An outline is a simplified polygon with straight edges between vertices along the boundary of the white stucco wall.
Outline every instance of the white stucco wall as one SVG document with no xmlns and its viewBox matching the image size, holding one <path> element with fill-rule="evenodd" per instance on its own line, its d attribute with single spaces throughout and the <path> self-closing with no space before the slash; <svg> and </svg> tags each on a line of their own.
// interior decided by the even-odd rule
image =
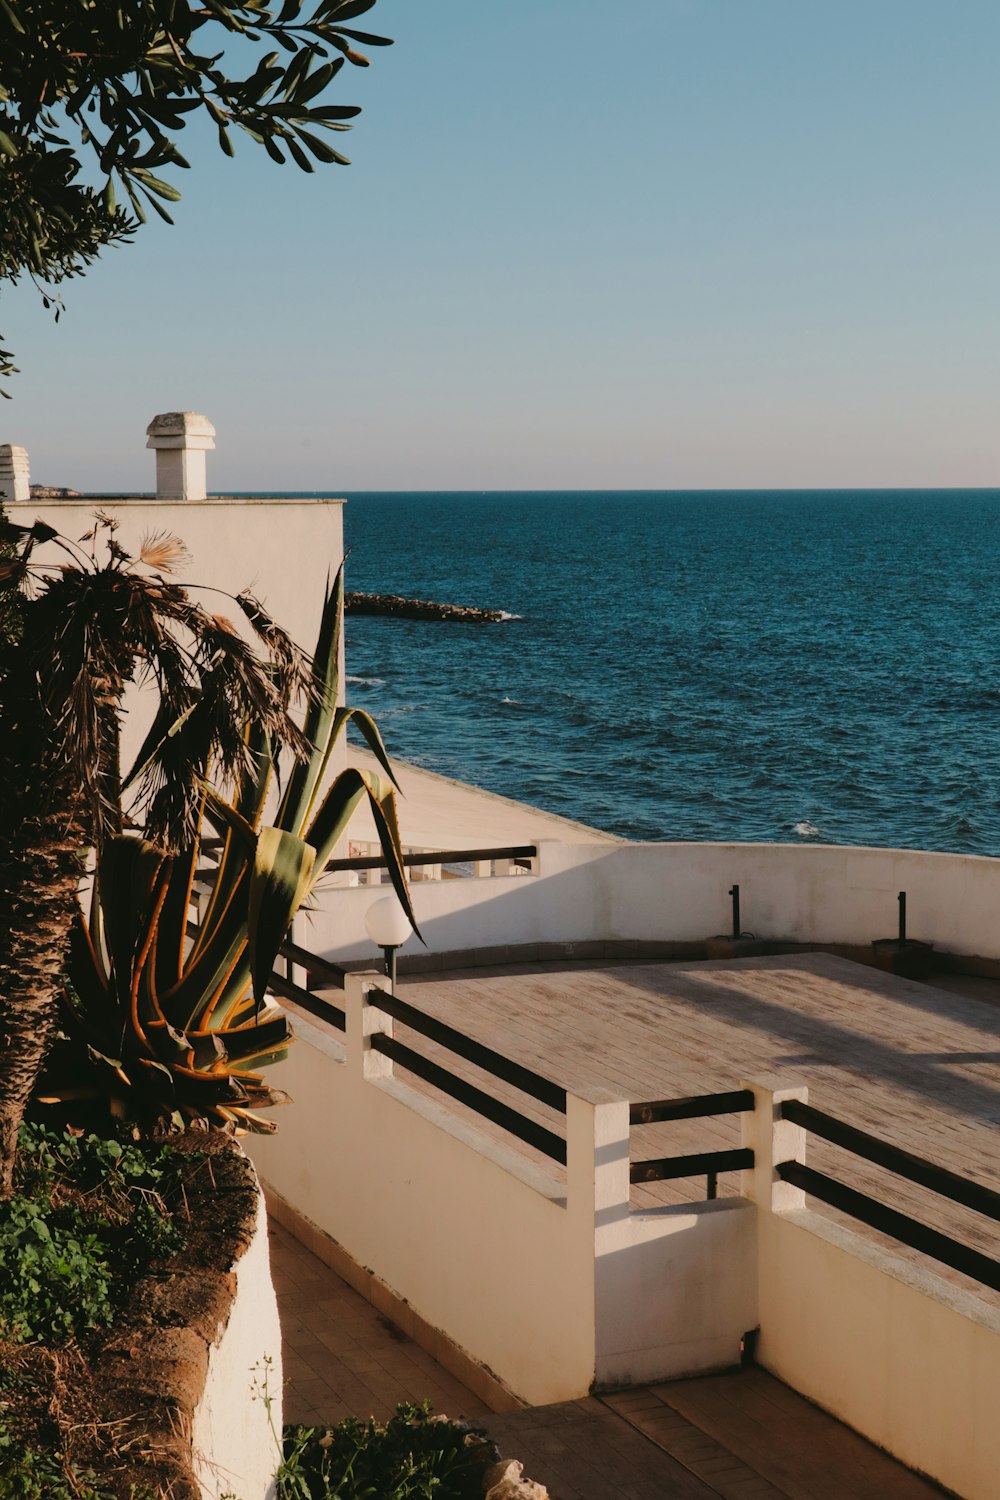
<svg viewBox="0 0 1000 1500">
<path fill-rule="evenodd" d="M 93 528 L 95 510 L 100 509 L 119 521 L 118 539 L 127 552 L 136 557 L 143 538 L 162 531 L 179 536 L 191 553 L 191 562 L 170 578 L 190 590 L 195 601 L 213 613 L 224 615 L 252 641 L 252 634 L 232 596 L 248 588 L 300 647 L 311 653 L 315 645 L 327 583 L 333 579 L 343 557 L 342 500 L 212 498 L 199 501 L 96 497 L 78 500 L 6 503 L 6 513 L 13 523 L 28 526 L 40 518 L 74 543 Z M 122 740 L 123 768 L 131 766 L 151 720 L 155 700 L 152 689 L 128 692 Z M 54 542 L 36 548 L 32 560 L 59 563 L 67 556 Z M 342 636 L 340 670 L 341 696 L 343 700 L 344 665 Z M 333 770 L 344 764 L 342 750 Z"/>
<path fill-rule="evenodd" d="M 596 1273 L 597 1383 L 611 1388 L 677 1378 L 733 1367 L 739 1363 L 742 1335 L 757 1326 L 756 1229 L 753 1207 L 741 1200 L 729 1199 L 622 1214 L 616 1224 L 598 1230 Z"/>
<path fill-rule="evenodd" d="M 6 504 L 8 519 L 22 526 L 41 518 L 74 542 L 92 528 L 95 509 L 101 509 L 119 521 L 118 541 L 135 556 L 144 536 L 164 531 L 178 535 L 191 553 L 192 563 L 174 577 L 183 585 L 202 584 L 234 595 L 246 587 L 257 594 L 270 613 L 305 649 L 313 649 L 327 575 L 334 576 L 343 556 L 342 500 L 212 498 L 204 501 L 98 498 Z M 223 596 L 197 592 L 196 597 L 210 610 L 239 619 L 235 606 Z M 66 555 L 50 543 L 34 552 L 35 560 L 64 561 Z"/>
<path fill-rule="evenodd" d="M 897 892 L 908 891 L 908 935 L 934 942 L 940 950 L 1000 959 L 1000 860 L 975 856 L 850 847 L 745 844 L 633 844 L 614 847 L 546 842 L 539 845 L 538 875 L 415 883 L 413 889 L 415 909 L 429 952 L 441 952 L 519 944 L 622 940 L 695 942 L 731 930 L 730 886 L 740 884 L 742 927 L 759 937 L 798 942 L 860 944 L 895 935 L 898 919 Z M 331 891 L 319 897 L 317 910 L 301 924 L 300 941 L 317 953 L 355 958 L 373 955 L 364 927 L 364 913 L 381 892 L 363 887 Z M 403 952 L 422 951 L 412 937 Z"/>
<path fill-rule="evenodd" d="M 754 1168 L 741 1174 L 741 1191 L 756 1213 L 759 1334 L 756 1356 L 761 1365 L 908 1465 L 927 1474 L 966 1500 L 994 1500 L 1000 1468 L 1000 1429 L 994 1416 L 1000 1383 L 1000 1312 L 937 1275 L 808 1209 L 803 1190 L 776 1177 L 776 1162 L 807 1159 L 808 1132 L 781 1117 L 780 1102 L 792 1098 L 807 1102 L 809 1091 L 789 1080 L 768 1078 L 743 1082 L 755 1092 L 756 1110 L 741 1116 L 742 1141 L 754 1150 Z"/>
<path fill-rule="evenodd" d="M 389 1018 L 362 1004 L 366 978 L 353 976 L 348 985 L 346 1046 L 329 1030 L 296 1017 L 297 1042 L 273 1079 L 295 1099 L 281 1114 L 277 1136 L 255 1138 L 248 1146 L 264 1182 L 405 1300 L 424 1318 L 533 1405 L 585 1396 L 592 1385 L 696 1373 L 730 1364 L 738 1357 L 740 1335 L 756 1322 L 751 1211 L 747 1205 L 703 1205 L 680 1212 L 629 1214 L 628 1104 L 609 1095 L 567 1099 L 568 1160 L 565 1185 L 410 1087 L 382 1055 L 365 1049 L 365 1028 L 387 1026 Z"/>
<path fill-rule="evenodd" d="M 240 1500 L 274 1500 L 274 1476 L 279 1464 L 283 1386 L 281 1338 L 276 1297 L 271 1280 L 264 1195 L 259 1192 L 257 1223 L 253 1240 L 235 1266 L 236 1290 L 228 1321 L 210 1350 L 206 1385 L 192 1420 L 193 1468 L 205 1500 L 219 1500 L 234 1493 Z"/>
<path fill-rule="evenodd" d="M 756 1357 L 765 1368 L 900 1459 L 967 1500 L 994 1500 L 1000 1490 L 1000 1428 L 996 1413 L 1000 1379 L 1000 1315 L 980 1301 L 806 1210 L 760 1214 L 759 1262 L 761 1331 Z"/>
</svg>

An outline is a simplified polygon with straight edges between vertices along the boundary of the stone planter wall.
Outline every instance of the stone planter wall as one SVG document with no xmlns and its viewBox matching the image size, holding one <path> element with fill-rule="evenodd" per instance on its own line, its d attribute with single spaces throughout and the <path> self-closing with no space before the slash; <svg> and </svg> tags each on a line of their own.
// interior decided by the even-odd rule
<svg viewBox="0 0 1000 1500">
<path fill-rule="evenodd" d="M 116 1469 L 137 1484 L 159 1485 L 176 1500 L 273 1500 L 282 1420 L 282 1364 L 277 1304 L 270 1276 L 265 1208 L 253 1166 L 229 1137 L 213 1134 L 179 1138 L 180 1150 L 210 1152 L 205 1161 L 192 1161 L 185 1188 L 191 1215 L 186 1247 L 172 1262 L 138 1282 L 119 1325 L 102 1340 L 91 1367 L 96 1409 L 105 1421 L 116 1424 Z"/>
<path fill-rule="evenodd" d="M 241 1500 L 274 1500 L 273 1476 L 280 1456 L 277 1445 L 282 1429 L 282 1376 L 281 1339 L 277 1304 L 270 1273 L 266 1212 L 263 1195 L 258 1186 L 256 1218 L 251 1242 L 233 1268 L 235 1286 L 231 1307 L 208 1350 L 208 1362 L 204 1388 L 191 1420 L 192 1468 L 206 1500 L 218 1500 L 232 1492 Z"/>
</svg>

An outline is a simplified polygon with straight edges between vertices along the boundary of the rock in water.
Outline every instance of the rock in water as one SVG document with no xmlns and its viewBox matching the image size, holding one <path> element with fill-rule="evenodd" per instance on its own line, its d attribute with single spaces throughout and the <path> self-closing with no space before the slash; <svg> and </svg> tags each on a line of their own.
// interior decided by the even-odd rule
<svg viewBox="0 0 1000 1500">
<path fill-rule="evenodd" d="M 503 611 L 453 605 L 424 600 L 411 599 L 391 594 L 373 594 L 350 592 L 345 594 L 344 603 L 345 613 L 360 615 L 382 615 L 402 618 L 471 623 L 497 623 L 509 618 Z"/>
</svg>

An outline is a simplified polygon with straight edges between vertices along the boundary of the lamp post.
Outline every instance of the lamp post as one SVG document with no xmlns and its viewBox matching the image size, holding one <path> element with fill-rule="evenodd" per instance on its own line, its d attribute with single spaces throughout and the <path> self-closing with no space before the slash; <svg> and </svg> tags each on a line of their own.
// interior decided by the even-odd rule
<svg viewBox="0 0 1000 1500">
<path fill-rule="evenodd" d="M 368 935 L 383 951 L 386 975 L 394 992 L 396 982 L 396 950 L 409 936 L 412 929 L 408 918 L 395 896 L 387 896 L 376 901 L 366 912 L 365 925 Z"/>
</svg>

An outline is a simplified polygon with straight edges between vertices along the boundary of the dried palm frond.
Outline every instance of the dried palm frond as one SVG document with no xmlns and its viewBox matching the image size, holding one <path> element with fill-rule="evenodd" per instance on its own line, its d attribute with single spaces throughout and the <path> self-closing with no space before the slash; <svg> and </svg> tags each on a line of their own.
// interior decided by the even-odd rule
<svg viewBox="0 0 1000 1500">
<path fill-rule="evenodd" d="M 182 540 L 176 536 L 165 532 L 149 533 L 143 538 L 139 551 L 139 562 L 160 572 L 173 573 L 191 563 L 191 553 Z"/>
</svg>

